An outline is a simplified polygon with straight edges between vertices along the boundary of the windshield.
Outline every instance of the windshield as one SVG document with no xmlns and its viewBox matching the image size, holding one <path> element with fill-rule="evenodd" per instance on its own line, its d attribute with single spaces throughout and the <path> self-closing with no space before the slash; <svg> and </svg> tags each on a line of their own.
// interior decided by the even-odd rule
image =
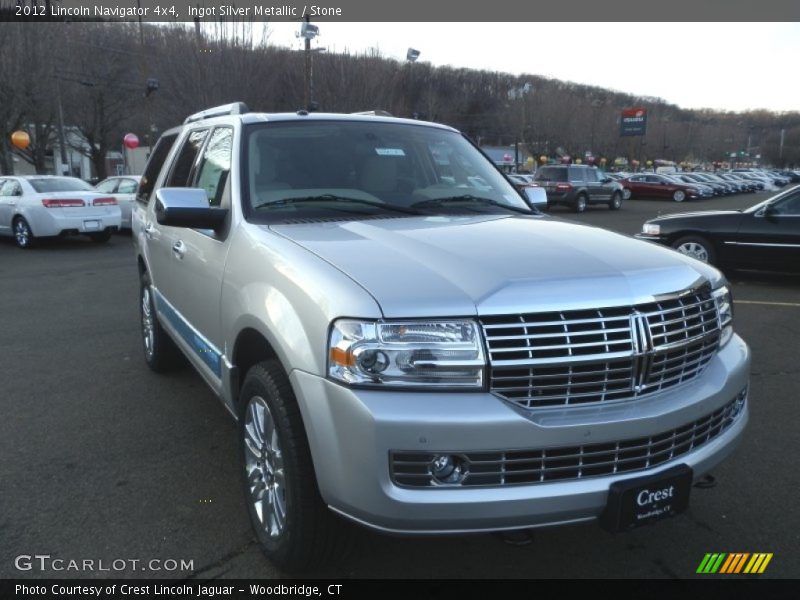
<svg viewBox="0 0 800 600">
<path fill-rule="evenodd" d="M 412 124 L 358 121 L 320 121 L 283 122 L 253 125 L 247 128 L 243 179 L 246 183 L 244 194 L 249 218 L 266 221 L 323 217 L 354 217 L 387 214 L 395 215 L 463 212 L 504 213 L 533 212 L 515 189 L 483 155 L 457 132 L 432 127 Z"/>
<path fill-rule="evenodd" d="M 37 193 L 63 192 L 84 191 L 94 191 L 91 185 L 77 178 L 59 177 L 47 177 L 49 178 L 31 179 L 27 180 Z"/>
</svg>

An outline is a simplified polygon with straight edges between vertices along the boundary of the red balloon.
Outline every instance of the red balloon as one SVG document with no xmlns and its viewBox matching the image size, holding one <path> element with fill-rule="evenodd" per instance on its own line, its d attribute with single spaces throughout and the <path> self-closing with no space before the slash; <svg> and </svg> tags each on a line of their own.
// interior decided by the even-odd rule
<svg viewBox="0 0 800 600">
<path fill-rule="evenodd" d="M 136 149 L 139 145 L 139 139 L 136 135 L 132 133 L 127 133 L 123 139 L 123 143 L 126 147 L 130 149 Z"/>
</svg>

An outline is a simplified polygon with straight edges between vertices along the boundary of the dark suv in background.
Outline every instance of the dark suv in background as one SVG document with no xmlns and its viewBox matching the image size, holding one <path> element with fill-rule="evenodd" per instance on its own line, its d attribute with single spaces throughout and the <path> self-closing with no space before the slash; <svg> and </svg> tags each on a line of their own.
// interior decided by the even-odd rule
<svg viewBox="0 0 800 600">
<path fill-rule="evenodd" d="M 621 208 L 623 196 L 623 187 L 597 168 L 585 165 L 553 165 L 542 167 L 537 170 L 534 181 L 546 189 L 547 197 L 547 204 L 548 208 L 554 205 L 567 205 L 576 212 L 584 212 L 589 204 L 606 204 L 612 211 Z"/>
</svg>

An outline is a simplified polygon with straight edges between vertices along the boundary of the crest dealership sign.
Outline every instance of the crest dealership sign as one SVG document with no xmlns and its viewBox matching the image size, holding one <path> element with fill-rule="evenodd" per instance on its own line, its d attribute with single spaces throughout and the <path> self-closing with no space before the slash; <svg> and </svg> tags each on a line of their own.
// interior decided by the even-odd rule
<svg viewBox="0 0 800 600">
<path fill-rule="evenodd" d="M 646 127 L 647 113 L 645 108 L 636 107 L 634 108 L 627 108 L 622 110 L 620 124 L 620 136 L 644 136 L 646 133 Z"/>
</svg>

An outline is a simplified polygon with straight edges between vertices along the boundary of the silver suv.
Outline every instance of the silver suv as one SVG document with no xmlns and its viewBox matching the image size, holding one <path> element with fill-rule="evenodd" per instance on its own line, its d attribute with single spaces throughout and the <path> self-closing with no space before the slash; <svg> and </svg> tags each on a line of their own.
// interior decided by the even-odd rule
<svg viewBox="0 0 800 600">
<path fill-rule="evenodd" d="M 508 530 L 597 520 L 610 529 L 623 530 L 681 512 L 687 505 L 692 483 L 730 454 L 746 426 L 750 352 L 732 329 L 732 299 L 721 272 L 673 251 L 599 229 L 554 220 L 537 211 L 469 140 L 450 127 L 378 116 L 327 114 L 253 114 L 239 103 L 199 113 L 160 138 L 143 177 L 133 215 L 145 360 L 155 372 L 169 370 L 183 353 L 239 423 L 241 474 L 247 509 L 257 537 L 269 557 L 283 569 L 298 570 L 342 552 L 349 539 L 347 521 L 391 533 L 436 534 Z"/>
</svg>

